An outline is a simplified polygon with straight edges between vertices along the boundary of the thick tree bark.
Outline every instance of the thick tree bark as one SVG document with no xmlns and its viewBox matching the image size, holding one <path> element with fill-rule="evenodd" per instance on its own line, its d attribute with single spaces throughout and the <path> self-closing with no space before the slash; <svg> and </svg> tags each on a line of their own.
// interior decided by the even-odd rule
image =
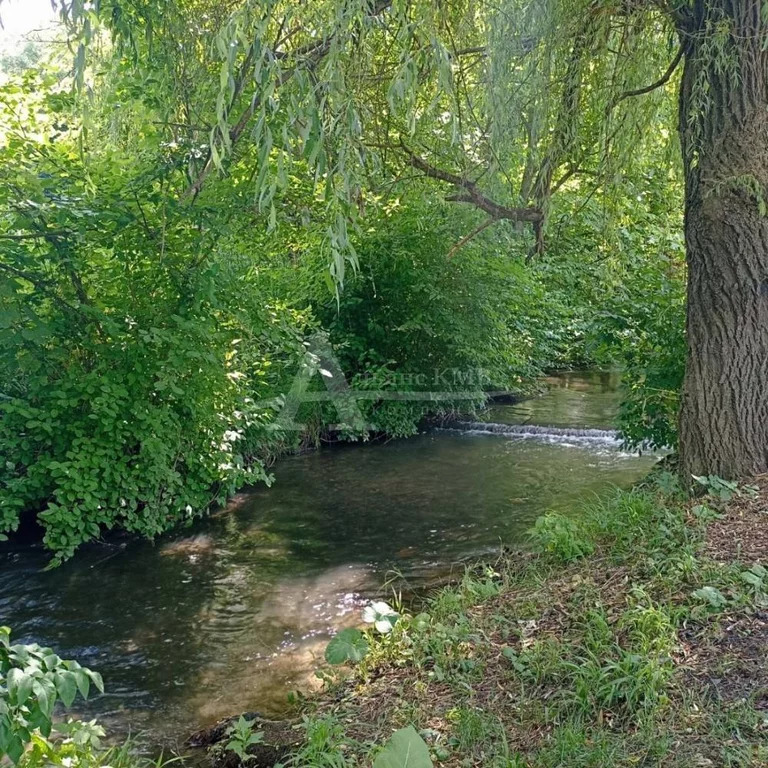
<svg viewBox="0 0 768 768">
<path fill-rule="evenodd" d="M 681 32 L 686 50 L 686 62 L 680 94 L 680 130 L 685 172 L 685 232 L 688 268 L 687 357 L 680 416 L 680 457 L 683 476 L 715 474 L 730 480 L 768 471 L 768 219 L 765 214 L 768 194 L 768 62 L 765 51 L 766 33 L 759 0 L 697 0 Z M 720 30 L 721 42 L 713 42 L 716 28 Z M 713 44 L 720 47 L 716 56 L 712 55 Z"/>
</svg>

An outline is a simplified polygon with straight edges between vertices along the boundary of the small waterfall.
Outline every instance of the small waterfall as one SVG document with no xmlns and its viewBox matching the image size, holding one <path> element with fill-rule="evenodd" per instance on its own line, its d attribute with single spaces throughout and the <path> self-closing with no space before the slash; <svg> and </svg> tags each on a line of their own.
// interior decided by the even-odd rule
<svg viewBox="0 0 768 768">
<path fill-rule="evenodd" d="M 469 421 L 454 421 L 445 425 L 446 429 L 468 432 L 476 434 L 493 434 L 505 436 L 524 438 L 535 438 L 560 442 L 584 441 L 619 444 L 620 442 L 617 431 L 613 430 L 589 428 L 573 428 L 520 424 L 511 424 L 491 422 Z"/>
</svg>

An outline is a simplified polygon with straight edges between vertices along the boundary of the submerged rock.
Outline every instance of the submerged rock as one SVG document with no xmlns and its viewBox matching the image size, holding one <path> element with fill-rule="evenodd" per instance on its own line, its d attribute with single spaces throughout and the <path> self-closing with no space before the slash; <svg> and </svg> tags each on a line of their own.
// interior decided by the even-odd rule
<svg viewBox="0 0 768 768">
<path fill-rule="evenodd" d="M 255 712 L 247 712 L 242 715 L 246 720 L 254 721 L 253 731 L 262 733 L 263 737 L 260 743 L 252 745 L 248 750 L 249 758 L 246 765 L 250 768 L 270 768 L 284 759 L 303 742 L 303 733 L 296 720 L 270 720 Z M 238 768 L 244 764 L 237 754 L 226 748 L 229 737 L 229 730 L 238 720 L 240 716 L 233 716 L 220 721 L 208 728 L 198 731 L 191 735 L 187 741 L 187 746 L 207 749 L 208 764 L 215 768 Z"/>
</svg>

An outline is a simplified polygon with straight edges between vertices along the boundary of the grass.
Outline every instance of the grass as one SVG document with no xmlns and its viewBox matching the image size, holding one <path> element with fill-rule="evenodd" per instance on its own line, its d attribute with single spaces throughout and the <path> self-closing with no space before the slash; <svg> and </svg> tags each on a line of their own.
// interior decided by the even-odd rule
<svg viewBox="0 0 768 768">
<path fill-rule="evenodd" d="M 330 683 L 327 692 L 309 704 L 306 728 L 319 721 L 332 738 L 315 739 L 311 761 L 293 760 L 296 766 L 369 766 L 377 748 L 397 729 L 412 723 L 425 738 L 436 766 L 500 768 L 603 768 L 649 766 L 696 768 L 711 766 L 755 767 L 768 765 L 768 575 L 756 563 L 764 553 L 750 535 L 765 522 L 766 485 L 758 481 L 759 493 L 730 500 L 685 501 L 666 476 L 660 482 L 596 502 L 572 519 L 552 514 L 540 519 L 532 533 L 538 554 L 508 554 L 496 563 L 468 571 L 461 582 L 432 596 L 423 613 L 403 616 L 388 636 L 371 636 L 371 651 L 348 678 Z M 737 548 L 728 532 L 730 518 L 745 542 Z"/>
</svg>

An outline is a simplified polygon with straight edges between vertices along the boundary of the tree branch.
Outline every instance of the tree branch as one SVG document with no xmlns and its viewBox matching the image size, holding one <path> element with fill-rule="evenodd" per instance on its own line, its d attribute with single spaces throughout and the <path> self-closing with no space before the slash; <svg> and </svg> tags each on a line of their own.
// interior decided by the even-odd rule
<svg viewBox="0 0 768 768">
<path fill-rule="evenodd" d="M 674 58 L 662 76 L 656 81 L 647 86 L 632 90 L 630 90 L 618 95 L 612 102 L 609 108 L 609 111 L 614 108 L 622 101 L 628 98 L 639 96 L 653 91 L 663 86 L 669 81 L 683 57 L 687 47 L 684 42 L 680 46 Z"/>
<path fill-rule="evenodd" d="M 543 214 L 539 209 L 527 207 L 523 208 L 511 208 L 495 202 L 480 191 L 474 182 L 431 165 L 408 149 L 406 145 L 401 143 L 402 148 L 408 154 L 409 164 L 429 177 L 450 184 L 461 191 L 446 198 L 449 201 L 470 203 L 489 214 L 495 220 L 507 220 L 537 223 L 543 220 Z"/>
<path fill-rule="evenodd" d="M 71 235 L 71 232 L 64 230 L 52 231 L 35 233 L 13 234 L 4 233 L 0 234 L 0 239 L 4 239 L 16 241 L 35 239 L 47 239 L 51 237 L 63 237 Z"/>
<path fill-rule="evenodd" d="M 459 56 L 478 54 L 487 55 L 487 46 L 483 45 L 479 46 L 476 46 L 455 50 L 452 52 L 454 56 L 461 57 Z"/>
<path fill-rule="evenodd" d="M 447 259 L 451 259 L 455 254 L 455 253 L 463 247 L 475 237 L 487 228 L 496 223 L 497 219 L 491 216 L 475 228 L 460 240 L 453 246 L 452 246 L 447 255 Z"/>
</svg>

